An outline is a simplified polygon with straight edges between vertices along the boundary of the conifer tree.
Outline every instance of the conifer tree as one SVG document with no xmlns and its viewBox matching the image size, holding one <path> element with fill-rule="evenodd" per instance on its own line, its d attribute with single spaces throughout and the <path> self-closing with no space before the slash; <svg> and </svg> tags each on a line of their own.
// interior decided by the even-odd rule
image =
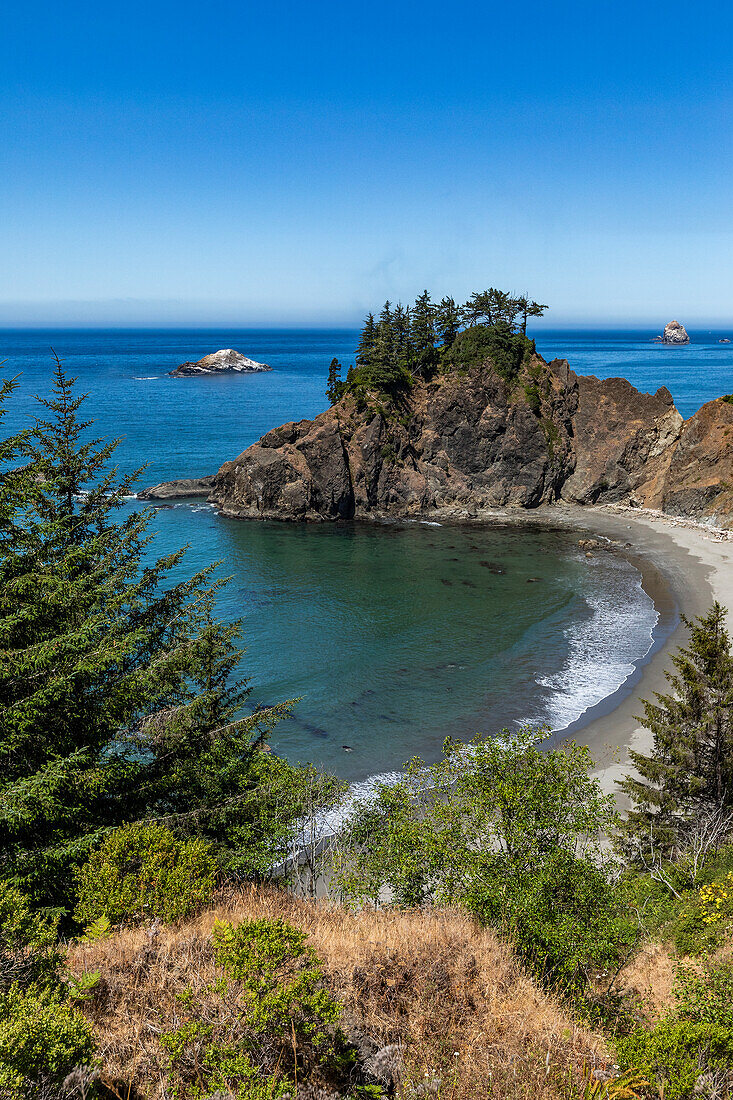
<svg viewBox="0 0 733 1100">
<path fill-rule="evenodd" d="M 444 297 L 437 308 L 436 319 L 437 334 L 442 345 L 447 349 L 453 345 L 460 329 L 461 317 L 461 311 L 452 297 Z"/>
<path fill-rule="evenodd" d="M 633 751 L 631 756 L 637 775 L 627 777 L 618 785 L 633 803 L 624 828 L 628 836 L 643 842 L 648 841 L 667 854 L 684 846 L 686 835 L 700 814 L 733 807 L 733 661 L 730 638 L 725 626 L 726 609 L 716 602 L 707 614 L 694 622 L 683 619 L 690 632 L 689 647 L 679 651 L 672 659 L 675 671 L 665 673 L 672 690 L 668 694 L 656 694 L 657 702 L 644 701 L 644 724 L 653 734 L 653 747 L 649 754 Z"/>
<path fill-rule="evenodd" d="M 403 370 L 409 370 L 412 362 L 414 352 L 411 335 L 411 312 L 409 307 L 405 308 L 399 302 L 393 312 L 392 321 L 394 354 L 397 365 Z"/>
<path fill-rule="evenodd" d="M 360 338 L 356 354 L 356 361 L 359 366 L 368 366 L 372 364 L 374 357 L 376 341 L 377 329 L 373 313 L 368 313 Z"/>
<path fill-rule="evenodd" d="M 532 301 L 527 294 L 523 294 L 516 299 L 517 311 L 521 319 L 521 329 L 522 335 L 526 335 L 528 318 L 542 316 L 549 306 Z"/>
<path fill-rule="evenodd" d="M 413 347 L 413 367 L 416 374 L 423 375 L 429 374 L 437 359 L 435 350 L 436 334 L 435 330 L 436 308 L 431 300 L 429 292 L 425 290 L 421 295 L 417 297 L 411 311 L 411 336 Z"/>
<path fill-rule="evenodd" d="M 0 876 L 20 886 L 37 904 L 68 906 L 72 872 L 110 827 L 147 816 L 174 817 L 183 829 L 206 833 L 230 851 L 238 844 L 230 829 L 237 814 L 236 832 L 256 830 L 259 848 L 230 857 L 242 865 L 262 860 L 269 841 L 243 806 L 269 766 L 259 740 L 284 713 L 282 707 L 237 719 L 246 685 L 228 685 L 240 655 L 234 643 L 237 627 L 222 627 L 213 621 L 211 568 L 174 583 L 170 574 L 181 562 L 182 550 L 148 562 L 152 513 L 136 510 L 120 519 L 117 513 L 131 489 L 134 475 L 120 478 L 108 466 L 115 444 L 85 439 L 89 423 L 78 416 L 83 403 L 57 359 L 51 400 L 42 401 L 48 418 L 2 444 L 2 458 L 26 463 L 1 479 L 0 496 L 3 523 L 0 535 Z M 292 821 L 297 778 L 290 776 L 282 802 Z M 272 777 L 276 788 L 283 765 L 278 761 Z M 260 816 L 272 807 L 272 796 L 256 811 Z M 12 392 L 12 382 L 3 389 L 4 398 Z"/>
<path fill-rule="evenodd" d="M 341 395 L 343 387 L 341 380 L 341 364 L 335 356 L 331 361 L 329 368 L 326 395 L 331 405 L 335 404 Z"/>
</svg>

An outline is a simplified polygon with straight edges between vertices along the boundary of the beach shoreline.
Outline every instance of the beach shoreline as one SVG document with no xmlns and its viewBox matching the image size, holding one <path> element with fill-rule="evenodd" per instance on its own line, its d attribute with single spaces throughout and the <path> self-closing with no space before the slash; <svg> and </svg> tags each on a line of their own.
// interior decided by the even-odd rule
<svg viewBox="0 0 733 1100">
<path fill-rule="evenodd" d="M 660 513 L 619 505 L 585 506 L 558 506 L 542 509 L 535 519 L 612 540 L 640 571 L 644 588 L 653 599 L 661 618 L 656 642 L 621 688 L 559 735 L 561 739 L 571 735 L 578 743 L 588 746 L 596 765 L 596 775 L 605 791 L 617 794 L 616 784 L 631 768 L 629 750 L 649 752 L 653 735 L 638 721 L 642 701 L 668 689 L 665 672 L 672 669 L 671 656 L 688 641 L 688 632 L 680 616 L 690 619 L 700 616 L 717 600 L 728 609 L 729 626 L 733 626 L 733 533 Z M 674 608 L 668 605 L 670 593 L 674 600 Z M 664 622 L 665 616 L 671 616 L 673 621 Z"/>
<path fill-rule="evenodd" d="M 605 792 L 618 794 L 616 783 L 631 770 L 630 750 L 649 752 L 653 735 L 638 721 L 642 701 L 668 689 L 665 672 L 672 669 L 671 656 L 688 641 L 688 633 L 681 616 L 692 619 L 704 614 L 716 600 L 728 609 L 728 625 L 733 631 L 733 532 L 655 511 L 622 505 L 572 505 L 559 503 L 521 511 L 509 508 L 458 515 L 455 511 L 432 511 L 420 520 L 547 527 L 576 531 L 581 538 L 608 540 L 613 546 L 593 553 L 621 552 L 639 571 L 643 588 L 653 601 L 660 617 L 649 652 L 637 661 L 634 670 L 618 688 L 554 736 L 558 744 L 569 738 L 589 748 L 596 766 L 595 773 Z"/>
</svg>

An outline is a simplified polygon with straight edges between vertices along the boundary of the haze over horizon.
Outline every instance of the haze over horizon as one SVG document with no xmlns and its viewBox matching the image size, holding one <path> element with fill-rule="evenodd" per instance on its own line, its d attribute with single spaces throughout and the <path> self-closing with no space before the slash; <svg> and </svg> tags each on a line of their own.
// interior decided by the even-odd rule
<svg viewBox="0 0 733 1100">
<path fill-rule="evenodd" d="M 325 2 L 305 8 L 275 0 L 267 8 L 214 1 L 200 9 L 158 0 L 109 11 L 87 3 L 14 5 L 6 15 L 0 67 L 3 241 L 0 269 L 0 326 L 354 326 L 385 299 L 409 301 L 424 288 L 461 298 L 489 285 L 527 292 L 551 307 L 537 328 L 600 325 L 660 328 L 674 316 L 692 329 L 733 323 L 730 78 L 726 78 L 733 9 L 692 9 L 680 2 L 589 6 L 570 0 L 549 7 L 529 0 L 518 18 L 508 5 L 465 3 L 449 11 L 430 0 L 417 11 L 404 3 L 360 6 Z"/>
</svg>

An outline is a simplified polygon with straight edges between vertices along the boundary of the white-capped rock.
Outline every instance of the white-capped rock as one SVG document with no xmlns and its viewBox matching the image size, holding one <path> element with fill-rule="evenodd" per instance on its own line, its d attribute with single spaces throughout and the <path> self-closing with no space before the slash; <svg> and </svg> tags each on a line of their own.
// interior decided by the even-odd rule
<svg viewBox="0 0 733 1100">
<path fill-rule="evenodd" d="M 205 356 L 196 362 L 184 362 L 175 370 L 168 373 L 173 377 L 184 377 L 198 375 L 207 375 L 227 373 L 254 373 L 272 370 L 269 365 L 254 360 L 233 349 L 222 349 Z"/>
</svg>

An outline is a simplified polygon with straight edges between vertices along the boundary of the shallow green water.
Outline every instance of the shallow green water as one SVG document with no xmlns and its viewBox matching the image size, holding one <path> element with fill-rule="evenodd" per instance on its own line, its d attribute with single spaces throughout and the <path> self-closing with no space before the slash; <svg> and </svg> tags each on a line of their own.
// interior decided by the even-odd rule
<svg viewBox="0 0 733 1100">
<path fill-rule="evenodd" d="M 252 702 L 267 705 L 285 699 L 297 699 L 292 719 L 277 727 L 272 747 L 294 760 L 310 760 L 354 781 L 396 770 L 415 753 L 434 760 L 446 735 L 467 738 L 529 720 L 561 729 L 618 687 L 649 647 L 656 614 L 633 567 L 616 555 L 600 554 L 588 559 L 577 548 L 577 535 L 530 528 L 449 527 L 412 523 L 401 526 L 261 524 L 220 519 L 208 506 L 178 505 L 158 509 L 158 536 L 168 547 L 188 538 L 192 543 L 188 567 L 220 557 L 233 580 L 220 599 L 224 616 L 243 618 L 248 651 L 243 668 L 252 678 Z"/>
</svg>

